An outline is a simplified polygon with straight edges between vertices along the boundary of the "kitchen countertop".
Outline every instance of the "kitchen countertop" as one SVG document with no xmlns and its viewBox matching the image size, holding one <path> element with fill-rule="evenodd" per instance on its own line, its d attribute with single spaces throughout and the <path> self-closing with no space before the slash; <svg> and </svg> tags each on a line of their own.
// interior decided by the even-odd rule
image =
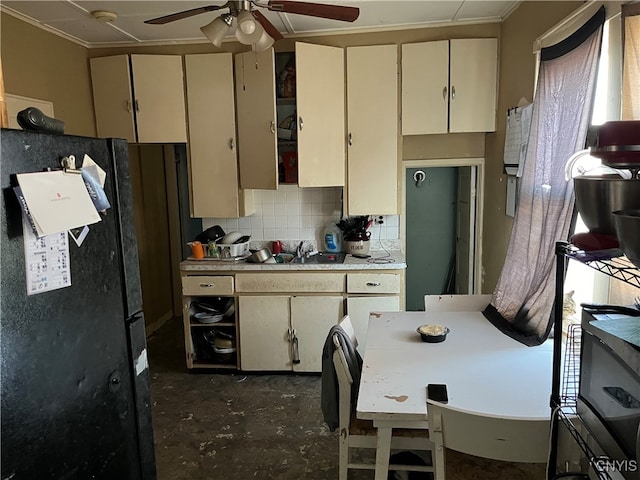
<svg viewBox="0 0 640 480">
<path fill-rule="evenodd" d="M 282 264 L 264 263 L 248 263 L 244 261 L 224 261 L 204 258 L 199 260 L 191 259 L 180 262 L 181 271 L 185 272 L 236 271 L 240 272 L 251 271 L 277 271 L 281 272 L 294 271 L 338 271 L 361 270 L 394 270 L 406 268 L 405 256 L 399 251 L 389 251 L 389 255 L 383 251 L 370 251 L 371 259 L 360 259 L 347 254 L 344 263 L 310 264 L 286 263 Z"/>
</svg>

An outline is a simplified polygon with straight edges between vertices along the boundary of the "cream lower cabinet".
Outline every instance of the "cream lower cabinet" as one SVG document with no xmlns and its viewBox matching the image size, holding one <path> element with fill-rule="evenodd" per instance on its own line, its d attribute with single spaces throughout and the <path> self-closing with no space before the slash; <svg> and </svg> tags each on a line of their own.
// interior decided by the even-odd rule
<svg viewBox="0 0 640 480">
<path fill-rule="evenodd" d="M 403 275 L 399 273 L 351 273 L 347 275 L 347 313 L 351 319 L 358 342 L 358 351 L 363 355 L 366 342 L 369 317 L 370 313 L 375 311 L 386 312 L 395 312 L 401 310 L 400 293 L 402 289 Z"/>
<path fill-rule="evenodd" d="M 237 341 L 237 316 L 234 296 L 234 279 L 232 275 L 188 275 L 182 274 L 183 317 L 186 363 L 188 369 L 209 368 L 238 369 Z M 199 321 L 196 312 L 202 311 L 200 305 L 209 306 L 218 306 L 225 302 L 233 302 L 234 307 L 229 315 L 225 316 L 222 320 L 214 323 L 203 323 Z M 215 338 L 218 333 L 223 334 L 225 339 L 231 339 L 236 346 L 233 352 L 225 350 L 220 353 L 215 350 Z"/>
<path fill-rule="evenodd" d="M 330 328 L 344 316 L 344 305 L 345 273 L 289 273 L 285 274 L 263 273 L 259 274 L 237 274 L 236 279 L 236 290 L 238 294 L 238 313 L 240 320 L 240 342 L 241 346 L 240 369 L 250 371 L 278 371 L 321 372 L 322 347 Z"/>
<path fill-rule="evenodd" d="M 322 350 L 326 336 L 330 329 L 343 315 L 343 296 L 239 296 L 239 310 L 242 320 L 240 331 L 241 345 L 240 369 L 248 371 L 275 371 L 320 372 L 322 368 L 321 359 Z"/>
<path fill-rule="evenodd" d="M 360 352 L 364 353 L 369 314 L 376 311 L 398 311 L 403 308 L 404 270 L 314 271 L 275 272 L 271 271 L 243 273 L 231 269 L 210 274 L 205 271 L 193 272 L 182 271 L 184 332 L 187 367 L 191 369 L 208 368 L 223 368 L 250 371 L 267 371 L 320 373 L 322 369 L 322 351 L 329 331 L 345 314 L 349 314 L 355 327 Z M 194 312 L 202 309 L 202 304 L 220 305 L 228 303 L 233 298 L 233 312 L 219 322 L 207 324 L 200 323 Z M 218 332 L 226 338 L 233 337 L 237 343 L 237 352 L 220 354 L 209 344 Z"/>
<path fill-rule="evenodd" d="M 234 96 L 233 57 L 231 53 L 185 55 L 186 86 L 189 127 L 189 172 L 191 211 L 192 217 L 227 218 L 236 218 L 254 213 L 253 190 L 240 190 L 239 184 Z"/>
<path fill-rule="evenodd" d="M 390 214 L 398 214 L 398 161 L 399 143 L 398 126 L 399 122 L 398 101 L 398 45 L 347 47 L 347 129 L 348 133 L 347 174 L 347 215 Z"/>
</svg>

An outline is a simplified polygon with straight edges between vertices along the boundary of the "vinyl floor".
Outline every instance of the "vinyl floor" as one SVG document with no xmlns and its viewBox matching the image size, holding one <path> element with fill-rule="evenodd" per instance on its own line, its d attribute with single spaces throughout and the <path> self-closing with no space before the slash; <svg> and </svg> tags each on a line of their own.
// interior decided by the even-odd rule
<svg viewBox="0 0 640 480">
<path fill-rule="evenodd" d="M 315 375 L 220 373 L 189 373 L 185 365 L 184 340 L 181 319 L 172 319 L 148 339 L 154 434 L 158 480 L 242 480 L 259 479 L 302 480 L 338 480 L 338 432 L 330 432 L 323 421 L 320 405 L 320 377 Z M 491 461 L 450 451 L 447 455 L 447 480 L 541 480 L 545 478 L 543 465 L 517 464 Z M 373 480 L 373 471 L 350 471 L 349 480 Z"/>
</svg>

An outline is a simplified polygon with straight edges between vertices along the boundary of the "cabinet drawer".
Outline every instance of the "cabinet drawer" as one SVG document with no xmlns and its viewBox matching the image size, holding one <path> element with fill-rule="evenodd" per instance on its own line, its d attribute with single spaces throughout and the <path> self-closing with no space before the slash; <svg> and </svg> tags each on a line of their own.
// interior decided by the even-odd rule
<svg viewBox="0 0 640 480">
<path fill-rule="evenodd" d="M 379 274 L 355 273 L 347 275 L 347 293 L 370 293 L 374 294 L 383 293 L 400 293 L 400 275 L 396 274 Z"/>
<path fill-rule="evenodd" d="M 310 293 L 331 292 L 344 292 L 344 274 L 340 273 L 314 274 L 268 274 L 240 274 L 236 276 L 236 288 L 238 292 L 249 292 L 256 293 L 279 292 L 293 293 L 300 292 Z"/>
<path fill-rule="evenodd" d="M 232 276 L 187 276 L 182 278 L 182 285 L 183 295 L 201 296 L 204 295 L 230 295 L 234 293 L 234 280 Z"/>
</svg>

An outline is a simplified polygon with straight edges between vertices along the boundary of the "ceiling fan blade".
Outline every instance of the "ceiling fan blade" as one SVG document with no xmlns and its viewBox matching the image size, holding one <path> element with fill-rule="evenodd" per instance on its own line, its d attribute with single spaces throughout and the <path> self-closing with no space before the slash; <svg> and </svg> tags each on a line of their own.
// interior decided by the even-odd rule
<svg viewBox="0 0 640 480">
<path fill-rule="evenodd" d="M 359 8 L 353 7 L 315 3 L 310 3 L 287 0 L 269 0 L 267 7 L 270 11 L 298 14 L 351 22 L 355 21 L 359 15 Z"/>
<path fill-rule="evenodd" d="M 275 41 L 280 40 L 284 38 L 282 34 L 278 30 L 261 12 L 257 10 L 250 11 L 256 19 L 261 25 L 264 29 Z"/>
<path fill-rule="evenodd" d="M 221 6 L 213 5 L 200 7 L 164 16 L 144 21 L 144 23 L 149 24 L 157 24 L 161 25 L 186 18 L 203 13 L 214 11 L 227 7 L 226 3 L 225 5 Z"/>
</svg>

